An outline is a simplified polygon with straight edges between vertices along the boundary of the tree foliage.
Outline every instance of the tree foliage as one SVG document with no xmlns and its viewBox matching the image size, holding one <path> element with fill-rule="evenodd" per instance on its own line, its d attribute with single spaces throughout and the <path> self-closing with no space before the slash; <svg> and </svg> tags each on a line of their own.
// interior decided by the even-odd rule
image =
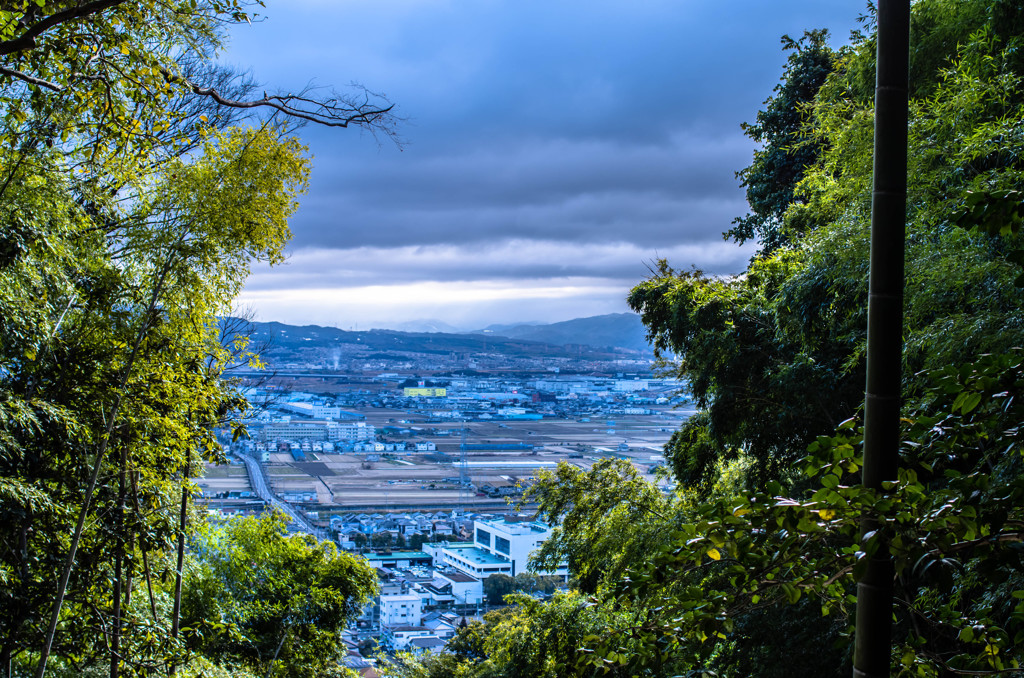
<svg viewBox="0 0 1024 678">
<path fill-rule="evenodd" d="M 839 55 L 827 45 L 828 30 L 807 30 L 800 39 L 782 36 L 783 49 L 790 52 L 782 82 L 776 86 L 774 95 L 765 102 L 766 108 L 758 113 L 755 124 L 743 123 L 744 134 L 763 147 L 756 151 L 751 165 L 737 173 L 752 213 L 733 221 L 733 225 L 725 235 L 740 243 L 757 239 L 763 254 L 768 254 L 792 241 L 783 228 L 783 217 L 790 204 L 795 201 L 795 189 L 808 167 L 814 164 L 821 150 L 821 139 L 808 135 L 804 120 L 807 110 L 834 67 Z"/>
<path fill-rule="evenodd" d="M 216 318 L 226 314 L 254 262 L 279 263 L 290 234 L 287 223 L 308 180 L 306 149 L 287 133 L 288 119 L 391 130 L 390 103 L 361 91 L 355 99 L 276 95 L 252 98 L 252 81 L 219 67 L 214 60 L 228 26 L 249 20 L 254 4 L 238 0 L 143 1 L 105 0 L 19 0 L 0 8 L 0 544 L 0 664 L 24 675 L 91 670 L 108 663 L 107 675 L 161 673 L 185 656 L 174 607 L 175 547 L 188 529 L 188 501 L 202 462 L 223 459 L 213 428 L 227 425 L 247 404 L 223 373 L 228 366 L 254 358 L 243 336 L 224 342 Z"/>
<path fill-rule="evenodd" d="M 190 647 L 208 657 L 246 662 L 263 675 L 318 676 L 339 659 L 344 648 L 338 634 L 355 619 L 377 587 L 376 573 L 365 561 L 338 551 L 332 543 L 319 544 L 309 535 L 288 535 L 284 517 L 273 514 L 260 518 L 247 518 L 228 525 L 226 529 L 201 535 L 194 547 L 197 557 L 190 568 L 183 605 L 183 620 Z"/>
</svg>

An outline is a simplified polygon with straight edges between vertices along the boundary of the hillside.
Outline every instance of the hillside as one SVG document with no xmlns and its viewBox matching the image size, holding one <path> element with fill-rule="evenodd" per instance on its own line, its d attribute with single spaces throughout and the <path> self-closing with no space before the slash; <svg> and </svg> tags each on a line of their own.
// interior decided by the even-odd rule
<svg viewBox="0 0 1024 678">
<path fill-rule="evenodd" d="M 277 322 L 256 322 L 251 324 L 250 336 L 254 346 L 266 345 L 263 355 L 271 362 L 318 362 L 354 356 L 397 359 L 417 354 L 497 354 L 513 358 L 546 357 L 570 357 L 596 360 L 638 356 L 649 352 L 633 347 L 642 346 L 629 333 L 626 321 L 611 315 L 543 326 L 522 326 L 503 331 L 514 336 L 504 336 L 488 331 L 467 334 L 412 332 L 389 330 L 350 331 L 317 325 L 298 326 Z M 225 322 L 242 323 L 237 319 L 225 319 Z M 618 314 L 626 318 L 637 318 L 626 314 Z"/>
<path fill-rule="evenodd" d="M 638 315 L 631 313 L 619 313 L 575 319 L 551 324 L 524 324 L 498 327 L 492 326 L 479 332 L 510 338 L 541 342 L 557 345 L 576 344 L 600 348 L 611 347 L 624 348 L 649 353 L 650 347 L 645 337 L 645 329 Z"/>
</svg>

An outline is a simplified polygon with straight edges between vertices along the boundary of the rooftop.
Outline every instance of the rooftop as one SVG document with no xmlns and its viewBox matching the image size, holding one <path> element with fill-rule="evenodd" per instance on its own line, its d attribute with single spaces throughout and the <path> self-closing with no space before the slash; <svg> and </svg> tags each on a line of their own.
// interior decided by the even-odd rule
<svg viewBox="0 0 1024 678">
<path fill-rule="evenodd" d="M 423 638 L 415 638 L 410 641 L 410 644 L 422 648 L 437 648 L 445 646 L 445 641 L 435 637 L 425 637 Z"/>
<path fill-rule="evenodd" d="M 451 550 L 458 550 L 476 548 L 474 543 L 470 542 L 447 542 L 440 544 L 442 549 Z"/>
<path fill-rule="evenodd" d="M 460 572 L 446 573 L 442 572 L 438 572 L 437 575 L 453 582 L 462 583 L 469 583 L 479 581 L 473 577 Z"/>
<path fill-rule="evenodd" d="M 478 547 L 462 548 L 454 555 L 469 562 L 479 565 L 507 565 L 510 561 L 505 558 L 499 557 Z"/>
<path fill-rule="evenodd" d="M 489 526 L 494 529 L 501 530 L 511 534 L 521 535 L 525 534 L 534 533 L 540 534 L 548 532 L 551 529 L 546 525 L 536 521 L 511 521 L 503 519 L 476 521 L 486 527 Z"/>
<path fill-rule="evenodd" d="M 427 559 L 431 557 L 422 551 L 395 551 L 389 554 L 364 554 L 365 558 L 370 561 L 393 560 L 422 559 Z"/>
</svg>

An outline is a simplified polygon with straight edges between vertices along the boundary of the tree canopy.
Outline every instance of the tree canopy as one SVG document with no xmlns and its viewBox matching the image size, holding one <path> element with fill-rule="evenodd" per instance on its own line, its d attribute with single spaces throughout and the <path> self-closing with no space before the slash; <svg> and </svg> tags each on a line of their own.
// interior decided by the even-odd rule
<svg viewBox="0 0 1024 678">
<path fill-rule="evenodd" d="M 188 510 L 202 462 L 224 459 L 213 428 L 227 425 L 247 407 L 242 394 L 223 374 L 228 365 L 254 359 L 242 336 L 224 340 L 217 318 L 226 314 L 254 262 L 280 263 L 289 234 L 288 221 L 309 179 L 307 151 L 287 130 L 298 121 L 393 132 L 390 103 L 367 92 L 316 99 L 300 93 L 253 97 L 253 80 L 217 65 L 215 58 L 228 26 L 246 22 L 262 3 L 239 0 L 142 1 L 106 0 L 19 0 L 0 8 L 0 533 L 0 665 L 22 675 L 83 671 L 107 664 L 109 676 L 173 671 L 188 650 L 179 631 L 180 547 L 198 519 Z"/>
<path fill-rule="evenodd" d="M 259 519 L 248 518 L 229 524 L 226 529 L 199 534 L 193 550 L 198 554 L 189 569 L 182 614 L 189 645 L 205 656 L 245 662 L 258 669 L 261 675 L 319 676 L 336 663 L 344 646 L 336 640 L 340 632 L 359 615 L 363 606 L 377 589 L 376 571 L 364 560 L 338 551 L 332 543 L 319 544 L 309 535 L 288 535 L 286 522 L 279 513 Z"/>
</svg>

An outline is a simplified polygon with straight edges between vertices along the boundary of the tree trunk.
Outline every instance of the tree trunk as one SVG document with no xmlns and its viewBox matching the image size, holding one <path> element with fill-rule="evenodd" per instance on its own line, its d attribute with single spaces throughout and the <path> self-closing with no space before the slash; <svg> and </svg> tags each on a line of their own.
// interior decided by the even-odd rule
<svg viewBox="0 0 1024 678">
<path fill-rule="evenodd" d="M 179 529 L 177 541 L 177 556 L 171 632 L 172 637 L 177 639 L 179 631 L 180 611 L 185 543 L 185 537 L 187 525 L 188 499 L 188 493 L 185 488 L 185 483 L 190 472 L 191 464 L 191 453 L 190 451 L 182 475 L 182 492 L 179 517 Z M 176 665 L 172 664 L 169 668 L 169 675 L 174 675 L 176 671 Z"/>
<path fill-rule="evenodd" d="M 124 561 L 125 551 L 124 524 L 124 512 L 126 492 L 127 445 L 122 444 L 119 462 L 118 492 L 114 534 L 117 541 L 115 563 L 115 570 L 113 598 L 113 619 L 111 627 L 110 652 L 110 663 L 109 674 L 110 678 L 119 678 L 119 673 L 121 656 L 120 647 L 122 620 L 122 608 Z"/>
<path fill-rule="evenodd" d="M 147 551 L 144 544 L 140 544 L 140 550 L 143 563 L 148 595 L 153 622 L 157 624 L 158 616 L 152 582 L 151 568 L 149 563 Z M 137 481 L 139 472 L 136 470 L 131 474 L 133 504 L 136 514 L 141 514 L 141 509 L 138 497 L 138 483 Z"/>
<path fill-rule="evenodd" d="M 904 279 L 904 236 L 906 216 L 908 84 L 910 0 L 880 0 L 878 4 L 877 66 L 869 292 L 863 485 L 882 492 L 882 482 L 897 479 L 901 396 L 902 338 L 902 314 Z M 887 543 L 882 543 L 870 559 L 865 573 L 858 584 L 853 678 L 881 678 L 889 676 L 894 569 Z M 879 528 L 875 521 L 865 518 L 861 526 L 862 536 Z"/>
<path fill-rule="evenodd" d="M 151 327 L 152 314 L 155 310 L 167 276 L 176 257 L 172 252 L 165 261 L 155 284 L 140 327 L 135 337 L 131 352 L 120 377 L 116 390 L 117 394 L 96 452 L 96 456 L 78 516 L 69 551 L 58 583 L 53 610 L 44 640 L 36 670 L 36 678 L 43 678 L 59 619 L 71 574 L 103 462 L 124 397 L 127 384 L 133 370 L 143 340 Z"/>
</svg>

